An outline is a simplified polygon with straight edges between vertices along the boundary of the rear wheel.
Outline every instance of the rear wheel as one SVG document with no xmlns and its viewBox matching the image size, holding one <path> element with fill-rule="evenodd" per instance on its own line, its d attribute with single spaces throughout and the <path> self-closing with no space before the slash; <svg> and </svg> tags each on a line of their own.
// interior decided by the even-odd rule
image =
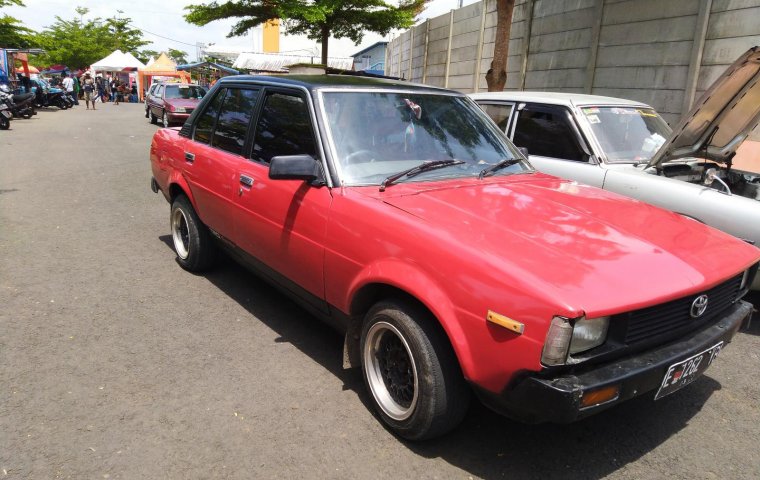
<svg viewBox="0 0 760 480">
<path fill-rule="evenodd" d="M 152 124 L 157 124 L 158 122 L 157 117 L 153 114 L 152 110 L 149 110 L 149 116 L 151 125 Z"/>
<path fill-rule="evenodd" d="M 169 119 L 168 115 L 166 111 L 164 111 L 162 117 L 162 124 L 164 128 L 168 128 L 170 125 Z"/>
<path fill-rule="evenodd" d="M 467 411 L 470 395 L 454 353 L 443 330 L 434 318 L 423 308 L 410 302 L 394 300 L 379 302 L 368 312 L 362 329 L 361 350 L 363 376 L 376 410 L 384 423 L 397 435 L 410 440 L 422 440 L 437 437 L 451 430 L 459 424 Z"/>
<path fill-rule="evenodd" d="M 173 243 L 177 256 L 178 263 L 185 269 L 192 272 L 204 271 L 212 266 L 216 259 L 216 247 L 208 229 L 199 219 L 188 198 L 180 194 L 172 203 L 170 218 L 171 230 Z"/>
</svg>

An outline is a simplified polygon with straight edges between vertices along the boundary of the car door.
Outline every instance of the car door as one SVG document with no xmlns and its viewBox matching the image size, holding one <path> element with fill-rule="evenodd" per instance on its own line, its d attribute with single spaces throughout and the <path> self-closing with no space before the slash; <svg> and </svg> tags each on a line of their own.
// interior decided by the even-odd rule
<svg viewBox="0 0 760 480">
<path fill-rule="evenodd" d="M 159 84 L 151 97 L 150 106 L 152 114 L 156 117 L 161 117 L 161 105 L 160 105 L 162 94 L 163 96 L 164 84 Z"/>
<path fill-rule="evenodd" d="M 243 154 L 244 141 L 258 93 L 258 89 L 247 89 L 243 93 L 239 87 L 219 89 L 212 100 L 205 104 L 203 112 L 196 119 L 191 132 L 191 139 L 186 142 L 183 154 L 183 173 L 189 184 L 196 206 L 197 212 L 203 223 L 227 239 L 231 239 L 234 234 L 233 216 L 235 211 L 236 185 L 236 174 L 239 162 L 244 159 Z M 239 112 L 236 108 L 242 98 L 247 99 L 248 103 L 246 112 Z"/>
<path fill-rule="evenodd" d="M 240 162 L 236 175 L 237 187 L 234 242 L 261 263 L 265 273 L 282 286 L 290 290 L 318 310 L 327 311 L 324 300 L 324 248 L 327 219 L 332 199 L 329 187 L 313 185 L 299 180 L 271 180 L 268 175 L 269 163 L 274 156 L 308 154 L 316 159 L 320 158 L 314 122 L 313 107 L 304 91 L 268 88 L 263 91 L 257 122 L 253 130 L 250 158 Z"/>
<path fill-rule="evenodd" d="M 601 188 L 604 184 L 606 170 L 599 165 L 591 153 L 568 109 L 563 106 L 519 103 L 509 127 L 509 135 L 516 146 L 527 148 L 531 162 L 539 171 L 560 177 L 570 179 Z"/>
</svg>

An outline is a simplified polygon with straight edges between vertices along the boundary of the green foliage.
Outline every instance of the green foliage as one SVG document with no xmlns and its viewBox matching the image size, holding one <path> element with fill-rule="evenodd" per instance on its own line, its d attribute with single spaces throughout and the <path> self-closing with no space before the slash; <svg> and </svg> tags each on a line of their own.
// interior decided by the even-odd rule
<svg viewBox="0 0 760 480">
<path fill-rule="evenodd" d="M 393 28 L 407 28 L 413 25 L 415 16 L 421 12 L 428 0 L 400 0 L 398 7 L 381 0 L 231 0 L 221 4 L 216 1 L 205 4 L 185 6 L 189 13 L 184 16 L 189 23 L 202 26 L 216 20 L 232 18 L 240 19 L 232 28 L 228 36 L 237 36 L 244 35 L 251 29 L 271 19 L 280 18 L 287 32 L 293 34 L 305 34 L 311 39 L 322 42 L 322 63 L 327 63 L 327 43 L 330 36 L 337 38 L 349 38 L 357 44 L 362 40 L 364 32 L 370 31 L 385 35 Z"/>
<path fill-rule="evenodd" d="M 181 50 L 170 48 L 167 52 L 167 56 L 173 60 L 177 65 L 188 64 L 187 57 L 187 52 Z"/>
<path fill-rule="evenodd" d="M 152 57 L 155 60 L 159 55 L 161 53 L 154 50 L 142 50 L 135 55 L 139 60 L 147 65 L 148 60 Z"/>
<path fill-rule="evenodd" d="M 21 21 L 4 13 L 0 18 L 0 47 L 21 48 L 32 46 L 32 42 L 31 37 L 34 33 L 34 31 L 24 27 Z M 24 7 L 22 0 L 0 0 L 0 8 L 7 6 L 19 6 Z"/>
<path fill-rule="evenodd" d="M 65 20 L 56 15 L 56 22 L 36 35 L 35 42 L 39 47 L 45 49 L 46 53 L 40 57 L 39 61 L 44 64 L 63 64 L 73 69 L 86 67 L 111 53 L 117 49 L 134 54 L 138 53 L 138 49 L 150 42 L 142 40 L 142 32 L 138 29 L 131 27 L 131 18 L 109 18 L 105 20 L 98 18 L 87 20 L 81 18 L 89 11 L 84 8 L 76 8 L 79 19 Z"/>
<path fill-rule="evenodd" d="M 0 47 L 21 48 L 33 46 L 32 36 L 35 32 L 23 26 L 20 20 L 4 14 L 0 19 Z"/>
</svg>

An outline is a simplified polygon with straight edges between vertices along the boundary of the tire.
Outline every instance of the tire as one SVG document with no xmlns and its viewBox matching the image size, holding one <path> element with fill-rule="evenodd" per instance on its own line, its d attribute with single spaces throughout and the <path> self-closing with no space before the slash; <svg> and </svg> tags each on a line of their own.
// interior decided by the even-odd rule
<svg viewBox="0 0 760 480">
<path fill-rule="evenodd" d="M 145 112 L 145 118 L 150 118 L 149 115 L 149 110 L 146 105 Z"/>
<path fill-rule="evenodd" d="M 168 115 L 165 110 L 162 115 L 162 124 L 164 128 L 168 128 L 170 125 Z"/>
<path fill-rule="evenodd" d="M 360 348 L 364 381 L 374 407 L 384 424 L 395 434 L 409 440 L 426 440 L 445 434 L 459 424 L 466 413 L 469 403 L 470 391 L 463 377 L 456 357 L 445 333 L 435 319 L 424 308 L 412 303 L 399 300 L 381 301 L 373 306 L 367 314 L 362 328 Z"/>
<path fill-rule="evenodd" d="M 4 116 L 0 115 L 0 130 L 8 130 L 10 127 L 10 121 L 6 118 Z"/>
<path fill-rule="evenodd" d="M 153 111 L 149 111 L 150 123 L 155 125 L 156 124 L 158 123 L 157 117 L 151 112 Z"/>
<path fill-rule="evenodd" d="M 180 194 L 173 202 L 171 207 L 170 224 L 174 248 L 177 255 L 177 260 L 181 267 L 192 272 L 200 272 L 208 269 L 215 263 L 217 252 L 216 247 L 208 229 L 199 219 L 188 198 Z"/>
</svg>

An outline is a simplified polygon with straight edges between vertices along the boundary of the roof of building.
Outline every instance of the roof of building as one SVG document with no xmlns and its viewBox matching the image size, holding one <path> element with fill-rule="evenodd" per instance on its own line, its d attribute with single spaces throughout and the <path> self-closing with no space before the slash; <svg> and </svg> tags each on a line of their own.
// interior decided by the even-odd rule
<svg viewBox="0 0 760 480">
<path fill-rule="evenodd" d="M 356 53 L 350 56 L 354 58 L 361 55 L 366 52 L 375 48 L 378 46 L 382 45 L 383 46 L 387 46 L 388 42 L 386 41 L 379 41 L 363 49 Z"/>
</svg>

